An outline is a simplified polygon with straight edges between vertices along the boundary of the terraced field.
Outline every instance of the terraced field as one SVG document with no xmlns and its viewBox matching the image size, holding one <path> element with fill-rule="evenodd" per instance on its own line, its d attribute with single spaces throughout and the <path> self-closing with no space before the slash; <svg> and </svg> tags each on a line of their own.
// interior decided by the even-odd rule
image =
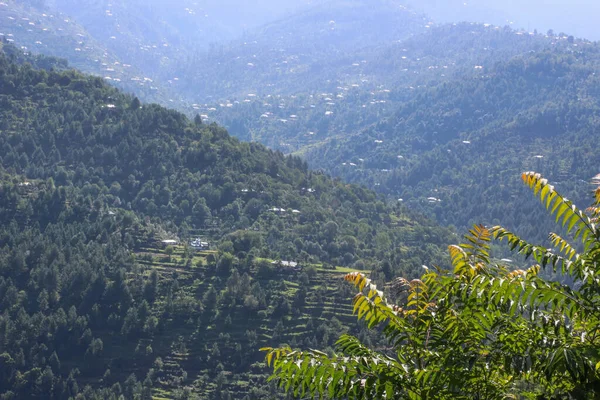
<svg viewBox="0 0 600 400">
<path fill-rule="evenodd" d="M 215 269 L 215 261 L 219 256 L 216 251 L 192 251 L 182 246 L 176 246 L 169 250 L 156 247 L 139 248 L 135 255 L 140 267 L 139 274 L 149 277 L 155 272 L 158 278 L 160 297 L 156 299 L 151 313 L 164 322 L 153 336 L 140 340 L 136 353 L 141 362 L 151 362 L 147 357 L 155 358 L 155 398 L 173 398 L 175 392 L 187 388 L 197 394 L 209 396 L 214 392 L 228 391 L 234 399 L 253 398 L 253 388 L 265 387 L 276 398 L 276 391 L 265 382 L 266 369 L 259 348 L 287 343 L 293 346 L 308 346 L 327 350 L 342 332 L 349 331 L 360 335 L 361 328 L 352 314 L 351 298 L 354 294 L 351 286 L 343 281 L 343 275 L 350 271 L 345 268 L 325 269 L 320 266 L 305 266 L 302 272 L 276 266 L 269 277 L 262 276 L 258 263 L 273 265 L 270 260 L 259 259 L 248 269 L 240 268 L 239 274 L 246 274 L 252 285 L 259 284 L 265 295 L 265 307 L 250 307 L 231 293 L 229 278 Z M 206 295 L 212 286 L 218 294 L 216 304 L 210 305 Z M 298 291 L 305 290 L 303 305 L 298 305 Z M 123 355 L 131 353 L 133 349 L 123 349 Z M 287 302 L 290 308 L 276 306 Z M 134 371 L 136 364 L 131 364 L 127 367 Z M 151 355 L 144 349 L 152 348 Z M 139 352 L 148 354 L 139 358 Z"/>
</svg>

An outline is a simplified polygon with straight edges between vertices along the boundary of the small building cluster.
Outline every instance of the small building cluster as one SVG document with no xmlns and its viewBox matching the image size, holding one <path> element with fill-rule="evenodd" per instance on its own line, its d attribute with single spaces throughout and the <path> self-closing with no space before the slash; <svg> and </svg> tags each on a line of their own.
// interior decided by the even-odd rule
<svg viewBox="0 0 600 400">
<path fill-rule="evenodd" d="M 297 263 L 298 262 L 292 261 L 280 260 L 278 261 L 272 261 L 271 264 L 279 266 L 291 271 L 299 272 L 302 271 L 302 266 Z"/>
<path fill-rule="evenodd" d="M 274 207 L 270 210 L 278 214 L 284 214 L 289 210 L 283 209 L 285 208 Z M 301 214 L 301 211 L 300 211 L 296 209 L 292 209 L 291 212 L 293 214 Z"/>
<path fill-rule="evenodd" d="M 199 238 L 195 238 L 189 242 L 189 244 L 192 248 L 201 250 L 205 250 L 209 249 L 209 243 L 205 241 L 203 241 Z"/>
</svg>

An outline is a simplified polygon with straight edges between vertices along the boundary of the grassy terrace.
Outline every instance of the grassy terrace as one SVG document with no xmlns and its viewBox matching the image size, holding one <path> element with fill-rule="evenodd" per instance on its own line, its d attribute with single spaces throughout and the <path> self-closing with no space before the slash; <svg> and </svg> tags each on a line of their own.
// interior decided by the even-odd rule
<svg viewBox="0 0 600 400">
<path fill-rule="evenodd" d="M 215 251 L 186 252 L 184 246 L 175 246 L 170 256 L 164 248 L 147 247 L 138 250 L 136 257 L 142 276 L 149 277 L 154 270 L 158 273 L 160 294 L 155 303 L 154 313 L 162 315 L 161 320 L 166 321 L 153 336 L 142 339 L 141 348 L 152 346 L 152 355 L 142 356 L 140 361 L 156 368 L 156 358 L 160 357 L 162 365 L 154 394 L 156 399 L 170 399 L 178 388 L 189 387 L 195 392 L 206 395 L 227 389 L 235 399 L 242 398 L 257 384 L 264 384 L 266 371 L 259 348 L 287 343 L 293 346 L 306 346 L 325 348 L 331 345 L 342 331 L 357 331 L 359 325 L 353 315 L 350 300 L 354 293 L 351 287 L 343 281 L 343 274 L 354 271 L 348 268 L 325 269 L 320 265 L 309 265 L 304 268 L 312 268 L 303 307 L 295 307 L 294 300 L 302 286 L 299 272 L 276 267 L 273 276 L 260 278 L 255 265 L 247 271 L 253 282 L 258 282 L 266 294 L 266 307 L 256 310 L 245 308 L 243 300 L 233 303 L 225 301 L 228 276 L 219 276 L 209 260 L 218 256 Z M 214 287 L 221 298 L 212 311 L 203 303 L 204 311 L 188 299 L 202 299 L 210 287 Z M 291 307 L 287 313 L 281 313 L 274 309 L 272 298 L 285 298 Z M 206 383 L 209 377 L 214 378 L 218 370 L 225 379 L 221 387 Z M 215 365 L 210 356 L 218 347 L 220 363 Z M 255 339 L 250 341 L 248 332 L 256 333 Z M 176 279 L 178 288 L 175 292 L 171 286 Z M 125 354 L 133 349 L 122 349 Z M 260 259 L 269 262 L 274 260 Z"/>
</svg>

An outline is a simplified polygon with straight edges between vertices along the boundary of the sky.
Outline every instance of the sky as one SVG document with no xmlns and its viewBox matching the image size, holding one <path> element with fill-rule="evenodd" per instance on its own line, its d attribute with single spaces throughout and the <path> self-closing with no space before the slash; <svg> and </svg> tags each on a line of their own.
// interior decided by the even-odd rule
<svg viewBox="0 0 600 400">
<path fill-rule="evenodd" d="M 532 31 L 536 29 L 542 33 L 552 29 L 557 33 L 563 32 L 578 37 L 594 40 L 600 40 L 600 0 L 408 0 L 413 7 L 418 8 L 425 12 L 438 22 L 453 22 L 462 20 L 491 23 L 498 25 L 505 25 L 512 22 L 511 26 Z"/>
<path fill-rule="evenodd" d="M 546 32 L 551 28 L 557 33 L 563 32 L 581 38 L 600 40 L 600 0 L 378 0 L 382 1 L 392 1 L 407 5 L 430 16 L 434 22 L 454 22 L 467 21 L 489 23 L 502 26 L 507 24 L 517 29 L 522 28 L 529 31 L 536 29 L 540 32 Z M 208 11 L 215 19 L 230 27 L 236 34 L 243 29 L 252 29 L 292 11 L 312 4 L 325 2 L 333 0 L 114 0 L 123 2 L 134 1 L 143 1 L 167 4 L 173 4 L 179 2 L 193 4 Z M 78 0 L 44 0 L 49 3 L 73 2 Z M 112 3 L 112 0 L 87 0 L 91 1 Z M 378 1 L 376 0 L 334 0 L 339 1 Z"/>
<path fill-rule="evenodd" d="M 577 37 L 600 41 L 600 0 L 392 0 L 403 4 L 407 4 L 430 15 L 435 22 L 450 22 L 469 21 L 505 25 L 509 24 L 518 29 L 522 28 L 532 32 L 535 28 L 542 33 L 552 29 L 557 33 L 563 32 Z M 210 3 L 222 4 L 226 10 L 234 10 L 237 4 L 253 5 L 240 10 L 247 15 L 252 8 L 259 14 L 270 13 L 277 14 L 311 4 L 327 1 L 328 0 L 203 0 Z"/>
</svg>

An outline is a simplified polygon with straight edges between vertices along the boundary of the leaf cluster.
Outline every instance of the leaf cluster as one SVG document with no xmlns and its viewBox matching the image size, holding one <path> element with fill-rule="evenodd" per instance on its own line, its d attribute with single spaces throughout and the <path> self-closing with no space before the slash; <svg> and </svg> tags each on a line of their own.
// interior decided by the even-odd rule
<svg viewBox="0 0 600 400">
<path fill-rule="evenodd" d="M 550 234 L 558 252 L 530 244 L 502 227 L 475 226 L 469 233 L 464 244 L 449 247 L 453 271 L 427 271 L 420 280 L 407 281 L 401 278 L 394 283 L 402 294 L 399 305 L 391 304 L 366 276 L 356 272 L 345 277 L 360 291 L 353 300 L 356 316 L 371 328 L 379 326 L 389 345 L 382 349 L 371 349 L 351 337 L 342 336 L 338 342 L 338 352 L 331 357 L 314 351 L 302 352 L 289 349 L 267 349 L 267 362 L 275 367 L 272 379 L 277 379 L 285 389 L 315 397 L 338 398 L 463 398 L 467 399 L 544 398 L 560 398 L 564 397 L 595 398 L 598 394 L 600 355 L 598 351 L 599 302 L 600 284 L 596 276 L 600 259 L 600 237 L 595 220 L 599 203 L 598 190 L 594 192 L 594 203 L 589 216 L 563 197 L 539 174 L 527 171 L 521 178 L 544 205 L 579 243 L 576 247 L 555 234 Z M 532 258 L 535 264 L 527 269 L 511 269 L 493 260 L 489 254 L 491 240 L 507 241 L 513 250 Z M 544 279 L 539 273 L 544 267 L 557 270 L 574 281 L 572 287 Z"/>
</svg>

